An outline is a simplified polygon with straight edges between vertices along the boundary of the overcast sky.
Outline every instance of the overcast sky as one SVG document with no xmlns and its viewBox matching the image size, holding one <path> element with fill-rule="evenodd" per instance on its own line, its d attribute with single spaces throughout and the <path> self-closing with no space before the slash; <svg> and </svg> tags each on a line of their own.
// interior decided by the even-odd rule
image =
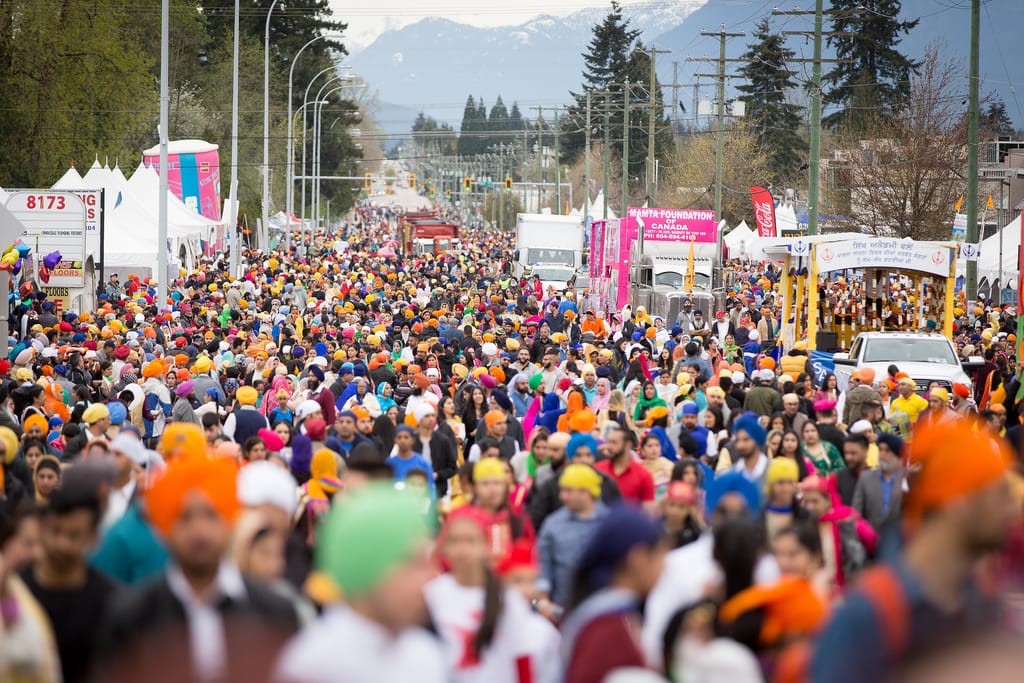
<svg viewBox="0 0 1024 683">
<path fill-rule="evenodd" d="M 358 45 L 366 45 L 384 30 L 408 25 L 426 17 L 441 17 L 477 26 L 499 26 L 520 24 L 540 14 L 552 14 L 562 16 L 591 7 L 606 7 L 611 3 L 598 0 L 376 0 L 371 2 L 348 0 L 330 0 L 336 18 L 349 24 L 349 40 Z M 703 5 L 703 0 L 653 0 L 677 5 L 684 1 Z M 652 0 L 620 0 L 620 4 L 629 5 Z"/>
</svg>

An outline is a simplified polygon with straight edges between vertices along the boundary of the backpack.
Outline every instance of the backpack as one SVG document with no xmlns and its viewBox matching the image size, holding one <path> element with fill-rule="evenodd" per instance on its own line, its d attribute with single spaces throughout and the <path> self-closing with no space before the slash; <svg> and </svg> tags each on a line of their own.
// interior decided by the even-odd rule
<svg viewBox="0 0 1024 683">
<path fill-rule="evenodd" d="M 842 567 L 843 575 L 849 583 L 868 563 L 868 554 L 857 532 L 856 519 L 845 519 L 838 522 L 839 530 L 839 538 L 842 555 Z"/>
</svg>

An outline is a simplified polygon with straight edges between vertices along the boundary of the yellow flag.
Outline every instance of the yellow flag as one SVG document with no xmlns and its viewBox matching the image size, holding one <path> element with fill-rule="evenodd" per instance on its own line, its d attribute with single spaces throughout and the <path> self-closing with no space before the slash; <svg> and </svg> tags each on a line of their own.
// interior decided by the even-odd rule
<svg viewBox="0 0 1024 683">
<path fill-rule="evenodd" d="M 297 339 L 301 342 L 303 338 L 304 326 L 302 317 L 300 315 L 296 317 L 295 328 Z"/>
<path fill-rule="evenodd" d="M 695 280 L 695 265 L 694 261 L 695 255 L 695 244 L 692 240 L 688 257 L 687 269 L 685 274 L 684 289 L 689 292 L 693 291 Z"/>
<path fill-rule="evenodd" d="M 987 200 L 987 208 L 990 209 L 995 209 L 992 194 L 990 193 Z"/>
<path fill-rule="evenodd" d="M 958 199 L 955 204 L 955 211 L 959 213 L 961 209 L 963 202 L 964 198 L 962 194 Z"/>
</svg>

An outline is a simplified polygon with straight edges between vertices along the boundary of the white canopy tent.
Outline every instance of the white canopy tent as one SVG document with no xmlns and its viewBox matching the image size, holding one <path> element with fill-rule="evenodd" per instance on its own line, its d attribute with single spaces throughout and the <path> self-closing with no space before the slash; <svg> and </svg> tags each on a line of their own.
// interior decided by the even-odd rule
<svg viewBox="0 0 1024 683">
<path fill-rule="evenodd" d="M 981 242 L 981 252 L 978 262 L 977 272 L 980 281 L 984 279 L 992 283 L 999 279 L 1001 271 L 1003 282 L 1010 284 L 1011 288 L 1015 288 L 1020 272 L 1018 265 L 1018 252 L 1021 242 L 1021 217 L 1018 216 L 994 234 Z M 957 264 L 957 275 L 964 275 L 966 271 L 966 260 L 960 257 Z M 1002 267 L 1000 271 L 1000 248 L 1002 252 Z"/>
<path fill-rule="evenodd" d="M 117 165 L 112 169 L 100 165 L 97 159 L 83 177 L 73 168 L 69 169 L 53 187 L 62 190 L 103 189 L 105 193 L 104 244 L 104 265 L 108 268 L 152 269 L 157 259 L 158 212 L 160 184 L 156 172 L 140 164 L 129 180 Z M 200 239 L 215 240 L 218 223 L 198 214 L 183 204 L 180 199 L 168 192 L 168 237 L 172 263 L 184 255 L 186 260 L 194 259 L 201 251 Z"/>
<path fill-rule="evenodd" d="M 730 258 L 737 258 L 749 256 L 751 243 L 756 236 L 755 232 L 749 228 L 745 221 L 741 221 L 741 223 L 734 227 L 731 231 L 724 235 L 722 239 L 727 249 Z"/>
</svg>

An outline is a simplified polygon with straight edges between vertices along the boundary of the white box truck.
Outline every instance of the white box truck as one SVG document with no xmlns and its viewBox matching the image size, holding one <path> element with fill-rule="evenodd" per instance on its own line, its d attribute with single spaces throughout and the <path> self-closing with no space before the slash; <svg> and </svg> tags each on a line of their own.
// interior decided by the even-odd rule
<svg viewBox="0 0 1024 683">
<path fill-rule="evenodd" d="M 564 267 L 574 272 L 584 265 L 584 226 L 582 216 L 567 216 L 548 214 L 521 214 L 517 215 L 517 225 L 514 273 L 518 278 L 540 266 Z"/>
</svg>

